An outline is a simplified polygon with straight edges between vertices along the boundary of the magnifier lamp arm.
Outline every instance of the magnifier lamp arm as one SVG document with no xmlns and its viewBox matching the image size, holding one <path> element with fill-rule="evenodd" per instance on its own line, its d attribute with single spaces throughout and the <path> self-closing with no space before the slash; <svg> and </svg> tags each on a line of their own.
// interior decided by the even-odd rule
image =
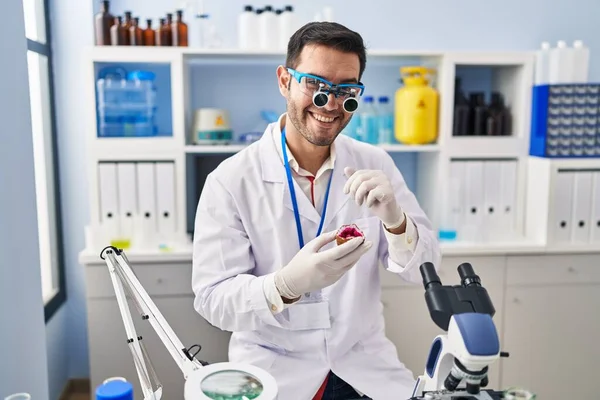
<svg viewBox="0 0 600 400">
<path fill-rule="evenodd" d="M 126 287 L 139 307 L 142 319 L 148 321 L 182 372 L 186 380 L 193 371 L 203 367 L 201 363 L 191 356 L 156 306 L 135 275 L 128 262 L 123 252 L 110 246 L 103 251 L 113 284 L 126 331 L 128 343 L 133 346 L 134 359 L 145 399 L 155 399 L 150 381 L 146 378 L 149 374 L 140 343 L 142 339 L 136 332 L 128 305 L 124 287 Z"/>
</svg>

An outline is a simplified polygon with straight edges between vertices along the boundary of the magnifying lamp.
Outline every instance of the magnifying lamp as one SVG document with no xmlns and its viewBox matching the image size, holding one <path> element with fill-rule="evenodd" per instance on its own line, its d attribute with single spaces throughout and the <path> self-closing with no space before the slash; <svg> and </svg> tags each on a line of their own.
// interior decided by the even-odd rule
<svg viewBox="0 0 600 400">
<path fill-rule="evenodd" d="M 191 354 L 191 349 L 200 345 L 185 348 L 147 293 L 134 273 L 123 251 L 112 246 L 107 246 L 101 253 L 101 258 L 105 260 L 109 270 L 127 336 L 127 342 L 134 356 L 135 365 L 145 400 L 161 400 L 163 389 L 153 368 L 143 344 L 142 337 L 137 334 L 127 302 L 127 293 L 131 300 L 135 302 L 143 320 L 149 322 L 185 377 L 184 396 L 185 400 L 277 400 L 278 387 L 274 377 L 264 370 L 253 365 L 228 362 L 209 364 L 195 358 L 195 354 Z M 105 382 L 106 388 L 112 396 L 114 391 L 128 391 L 126 386 L 118 379 Z M 127 397 L 105 397 L 112 400 L 128 400 Z"/>
</svg>

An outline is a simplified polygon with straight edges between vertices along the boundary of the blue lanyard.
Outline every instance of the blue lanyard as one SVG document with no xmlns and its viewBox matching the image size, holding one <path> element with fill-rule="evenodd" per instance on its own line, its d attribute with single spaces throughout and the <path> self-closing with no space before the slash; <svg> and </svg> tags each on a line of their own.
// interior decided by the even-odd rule
<svg viewBox="0 0 600 400">
<path fill-rule="evenodd" d="M 300 248 L 304 248 L 304 242 L 298 206 L 293 183 L 291 170 L 288 159 L 286 147 L 285 131 L 285 127 L 283 128 L 281 137 L 282 151 L 284 159 L 284 163 L 286 170 L 288 185 L 291 193 L 291 197 L 293 205 L 298 237 Z M 319 227 L 316 236 L 320 235 L 323 228 L 328 200 L 333 174 L 332 170 L 327 186 Z"/>
</svg>

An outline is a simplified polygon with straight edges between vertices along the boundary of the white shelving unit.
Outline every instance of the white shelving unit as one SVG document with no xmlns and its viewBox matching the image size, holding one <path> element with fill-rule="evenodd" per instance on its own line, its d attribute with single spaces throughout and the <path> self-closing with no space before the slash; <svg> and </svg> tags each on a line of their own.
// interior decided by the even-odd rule
<svg viewBox="0 0 600 400">
<path fill-rule="evenodd" d="M 564 381 L 575 381 L 595 368 L 595 342 L 600 332 L 600 324 L 593 317 L 600 288 L 600 242 L 554 241 L 550 227 L 556 213 L 557 178 L 562 171 L 600 171 L 600 158 L 557 160 L 535 158 L 528 155 L 531 96 L 534 56 L 528 52 L 408 52 L 396 50 L 370 50 L 365 75 L 376 78 L 376 93 L 398 87 L 399 67 L 406 65 L 426 65 L 438 70 L 433 85 L 440 93 L 438 141 L 426 146 L 386 145 L 382 147 L 397 159 L 408 160 L 414 165 L 418 199 L 435 225 L 439 225 L 441 210 L 447 205 L 441 190 L 447 182 L 453 161 L 476 161 L 510 160 L 516 162 L 516 180 L 512 186 L 515 196 L 515 231 L 506 238 L 490 240 L 442 242 L 443 257 L 440 275 L 445 284 L 459 284 L 456 267 L 466 261 L 472 264 L 492 298 L 496 311 L 495 318 L 503 349 L 510 352 L 510 358 L 501 360 L 490 369 L 490 388 L 505 388 L 517 385 L 537 393 L 539 398 L 595 398 L 597 389 L 591 380 L 584 380 L 575 386 L 564 385 Z M 101 222 L 98 164 L 105 162 L 170 162 L 174 164 L 174 190 L 175 246 L 167 252 L 155 246 L 140 246 L 136 241 L 126 253 L 144 287 L 185 344 L 200 343 L 202 347 L 201 358 L 211 363 L 228 360 L 229 333 L 216 328 L 203 319 L 193 307 L 194 297 L 190 284 L 192 277 L 192 247 L 187 236 L 187 228 L 195 210 L 193 198 L 197 195 L 199 176 L 205 175 L 223 158 L 244 150 L 246 145 L 213 146 L 192 144 L 191 133 L 193 107 L 204 106 L 211 101 L 208 97 L 223 81 L 212 82 L 213 74 L 225 70 L 237 84 L 242 82 L 240 70 L 250 69 L 264 85 L 257 99 L 272 85 L 270 71 L 286 57 L 282 52 L 247 52 L 234 49 L 203 50 L 183 48 L 107 47 L 92 48 L 85 54 L 84 65 L 87 71 L 86 94 L 83 101 L 87 123 L 87 168 L 89 176 L 89 200 L 91 204 L 90 239 L 78 258 L 85 268 L 90 370 L 92 388 L 111 376 L 122 376 L 134 383 L 136 393 L 140 393 L 137 377 L 124 337 L 118 307 L 105 265 L 99 257 L 99 250 L 107 245 L 106 239 L 94 240 Z M 158 137 L 99 138 L 96 131 L 95 82 L 99 65 L 135 65 L 168 68 L 169 76 L 161 81 L 163 94 L 167 85 L 172 125 Z M 424 302 L 422 287 L 407 284 L 390 272 L 382 271 L 382 301 L 387 337 L 397 345 L 399 358 L 417 375 L 422 371 L 432 338 L 440 332 L 431 321 Z M 495 137 L 453 136 L 455 76 L 483 70 L 490 81 L 488 89 L 502 91 L 513 118 L 512 135 Z M 141 329 L 147 348 L 164 388 L 163 398 L 183 399 L 183 377 L 152 331 Z M 233 115 L 237 105 L 247 103 L 248 96 L 240 101 L 225 104 Z M 557 368 L 552 357 L 557 357 L 570 368 Z M 157 197 L 164 189 L 164 184 L 156 179 Z M 406 346 L 407 333 L 411 338 L 410 346 Z M 261 109 L 263 104 L 253 104 L 252 108 Z M 548 298 L 562 300 L 550 304 Z M 600 193 L 593 200 L 600 204 Z"/>
<path fill-rule="evenodd" d="M 372 69 L 378 72 L 380 68 L 398 72 L 400 67 L 406 65 L 427 65 L 437 71 L 433 84 L 440 94 L 438 139 L 436 143 L 422 146 L 410 146 L 398 144 L 380 146 L 390 153 L 414 153 L 416 158 L 417 197 L 434 224 L 438 226 L 441 216 L 440 189 L 447 179 L 451 161 L 458 159 L 490 160 L 501 159 L 516 160 L 518 167 L 516 187 L 516 230 L 512 238 L 502 242 L 454 242 L 442 243 L 444 254 L 485 254 L 531 252 L 543 253 L 549 251 L 547 238 L 532 226 L 540 226 L 542 216 L 531 198 L 533 188 L 540 184 L 540 180 L 532 177 L 528 152 L 532 78 L 534 67 L 534 56 L 532 52 L 443 52 L 388 50 L 369 50 L 366 74 Z M 88 170 L 90 186 L 89 199 L 92 211 L 90 225 L 93 231 L 98 231 L 101 224 L 97 167 L 99 162 L 114 161 L 169 161 L 175 163 L 175 213 L 178 239 L 188 236 L 189 207 L 190 173 L 190 159 L 212 155 L 234 154 L 246 148 L 244 144 L 222 145 L 194 145 L 190 139 L 193 110 L 199 94 L 195 92 L 194 79 L 205 78 L 203 69 L 212 66 L 270 68 L 284 62 L 284 52 L 244 51 L 237 49 L 209 49 L 132 47 L 91 47 L 85 54 L 84 65 L 87 70 L 86 95 L 84 105 L 90 128 L 85 133 L 88 139 Z M 172 133 L 164 136 L 148 137 L 108 138 L 98 137 L 96 130 L 96 109 L 95 84 L 99 65 L 125 65 L 129 64 L 161 65 L 169 69 L 170 99 L 172 126 Z M 495 137 L 453 136 L 453 122 L 455 78 L 464 69 L 486 69 L 491 77 L 491 90 L 500 91 L 505 97 L 512 116 L 512 135 Z M 183 240 L 175 246 L 177 251 L 189 252 L 189 240 Z M 151 254 L 155 249 L 136 248 L 134 242 L 131 251 Z M 563 245 L 561 251 L 580 251 L 582 247 Z M 388 82 L 394 92 L 398 86 L 397 80 Z M 559 165 L 561 161 L 543 160 L 548 165 Z M 95 254 L 97 247 L 90 243 L 87 250 Z M 595 159 L 584 162 L 600 166 L 600 160 Z M 544 179 L 551 181 L 550 173 Z"/>
</svg>

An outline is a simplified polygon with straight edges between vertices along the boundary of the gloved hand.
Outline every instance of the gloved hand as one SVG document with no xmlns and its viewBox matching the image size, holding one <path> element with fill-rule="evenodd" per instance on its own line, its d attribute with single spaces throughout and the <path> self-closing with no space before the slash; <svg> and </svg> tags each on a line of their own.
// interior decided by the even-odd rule
<svg viewBox="0 0 600 400">
<path fill-rule="evenodd" d="M 336 230 L 322 234 L 305 245 L 288 264 L 276 273 L 274 277 L 276 287 L 283 298 L 295 299 L 305 293 L 321 289 L 331 285 L 336 282 L 349 270 L 355 265 L 362 255 L 366 253 L 372 246 L 372 242 L 366 241 L 364 237 L 351 239 L 347 242 L 319 253 L 322 247 L 336 239 Z"/>
<path fill-rule="evenodd" d="M 379 217 L 387 229 L 392 229 L 400 227 L 404 221 L 405 217 L 403 210 L 397 204 L 393 188 L 387 176 L 380 170 L 356 170 L 347 166 L 344 171 L 348 179 L 344 187 L 344 193 L 350 195 L 356 202 L 360 206 L 364 203 L 370 208 L 375 215 Z"/>
</svg>

